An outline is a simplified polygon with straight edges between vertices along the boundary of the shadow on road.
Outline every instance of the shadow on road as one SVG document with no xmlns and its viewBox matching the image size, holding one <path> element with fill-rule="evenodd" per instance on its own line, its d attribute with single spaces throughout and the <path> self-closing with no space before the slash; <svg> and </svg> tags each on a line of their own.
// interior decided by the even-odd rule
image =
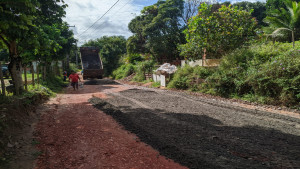
<svg viewBox="0 0 300 169">
<path fill-rule="evenodd" d="M 197 115 L 182 113 L 165 112 L 164 110 L 126 107 L 116 107 L 98 98 L 93 98 L 88 100 L 97 108 L 116 119 L 125 129 L 137 135 L 141 140 L 159 151 L 163 155 L 181 164 L 190 168 L 283 168 L 296 168 L 300 167 L 300 136 L 287 134 L 277 130 L 253 126 L 246 126 L 240 127 L 223 125 L 221 121 L 204 115 Z"/>
<path fill-rule="evenodd" d="M 89 79 L 91 80 L 86 80 L 84 81 L 84 85 L 120 85 L 120 84 L 110 79 Z"/>
<path fill-rule="evenodd" d="M 120 85 L 120 84 L 112 80 L 108 79 L 93 79 L 91 80 L 86 80 L 83 82 L 83 86 L 81 87 L 79 82 L 79 90 L 76 90 L 74 91 L 72 86 L 68 86 L 66 89 L 66 93 L 68 94 L 72 94 L 76 95 L 93 93 L 96 94 L 105 90 L 114 89 L 112 88 L 117 88 L 116 85 Z"/>
</svg>

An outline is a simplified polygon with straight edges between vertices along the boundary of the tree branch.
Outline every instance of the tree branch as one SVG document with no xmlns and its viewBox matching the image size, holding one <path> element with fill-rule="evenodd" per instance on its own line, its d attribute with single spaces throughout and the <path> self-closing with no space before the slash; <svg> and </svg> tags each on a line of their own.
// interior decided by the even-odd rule
<svg viewBox="0 0 300 169">
<path fill-rule="evenodd" d="M 1 33 L 0 32 L 0 37 L 5 44 L 6 44 L 9 49 L 10 47 L 10 46 L 9 42 L 5 39 Z"/>
</svg>

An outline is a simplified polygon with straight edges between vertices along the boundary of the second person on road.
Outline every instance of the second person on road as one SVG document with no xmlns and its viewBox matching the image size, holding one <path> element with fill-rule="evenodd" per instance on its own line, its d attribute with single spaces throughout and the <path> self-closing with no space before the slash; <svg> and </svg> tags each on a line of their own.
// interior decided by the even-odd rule
<svg viewBox="0 0 300 169">
<path fill-rule="evenodd" d="M 72 70 L 71 76 L 70 74 L 69 79 L 74 90 L 76 90 L 77 89 L 78 91 L 78 80 L 81 81 L 79 75 L 73 71 Z"/>
</svg>

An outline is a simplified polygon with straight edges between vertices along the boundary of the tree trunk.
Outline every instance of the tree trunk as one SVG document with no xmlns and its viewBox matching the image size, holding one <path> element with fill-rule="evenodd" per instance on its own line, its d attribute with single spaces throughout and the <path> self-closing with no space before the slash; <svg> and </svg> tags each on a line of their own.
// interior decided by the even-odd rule
<svg viewBox="0 0 300 169">
<path fill-rule="evenodd" d="M 37 66 L 37 83 L 40 84 L 40 80 L 39 75 L 40 71 L 39 70 L 40 68 L 38 62 L 36 68 Z"/>
<path fill-rule="evenodd" d="M 292 39 L 293 45 L 293 49 L 295 49 L 295 37 L 294 33 L 296 32 L 292 31 Z"/>
<path fill-rule="evenodd" d="M 33 65 L 32 63 L 31 68 L 32 80 L 31 84 L 33 85 L 31 86 L 35 86 L 35 81 L 34 74 L 35 76 L 34 71 Z"/>
<path fill-rule="evenodd" d="M 76 58 L 76 65 L 78 68 L 78 59 L 77 48 L 75 52 Z"/>
<path fill-rule="evenodd" d="M 4 97 L 6 93 L 5 88 L 5 83 L 4 82 L 2 70 L 1 69 L 0 74 L 1 86 L 2 90 L 2 94 Z M 1 66 L 1 61 L 0 63 L 0 68 Z"/>
<path fill-rule="evenodd" d="M 47 80 L 46 79 L 46 72 L 47 74 L 46 70 L 47 72 L 46 63 L 43 67 L 43 81 Z"/>
<path fill-rule="evenodd" d="M 27 78 L 27 68 L 25 64 L 23 70 L 24 68 L 24 74 L 25 86 L 25 90 L 28 91 L 28 87 Z"/>
<path fill-rule="evenodd" d="M 13 83 L 15 90 L 14 94 L 16 95 L 20 95 L 22 93 L 23 89 L 22 71 L 22 59 L 17 53 L 17 44 L 14 40 L 13 42 L 11 42 L 9 46 L 10 62 L 8 67 L 12 78 Z"/>
<path fill-rule="evenodd" d="M 65 66 L 65 62 L 66 61 L 62 60 L 62 68 L 64 72 L 66 70 Z"/>
<path fill-rule="evenodd" d="M 57 60 L 56 63 L 55 67 L 56 73 L 56 75 L 59 76 L 61 75 L 59 68 L 59 64 Z"/>
<path fill-rule="evenodd" d="M 66 69 L 69 70 L 69 60 L 70 62 L 69 54 L 67 54 Z"/>
</svg>

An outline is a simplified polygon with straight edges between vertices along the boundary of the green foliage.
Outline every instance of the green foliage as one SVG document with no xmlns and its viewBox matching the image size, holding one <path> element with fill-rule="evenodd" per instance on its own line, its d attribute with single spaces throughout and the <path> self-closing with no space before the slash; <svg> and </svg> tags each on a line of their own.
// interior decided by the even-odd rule
<svg viewBox="0 0 300 169">
<path fill-rule="evenodd" d="M 151 87 L 155 88 L 159 88 L 161 84 L 160 82 L 153 82 L 151 85 Z"/>
<path fill-rule="evenodd" d="M 211 68 L 200 67 L 200 66 L 193 67 L 186 65 L 184 67 L 180 68 L 175 72 L 174 76 L 168 85 L 168 88 L 187 89 L 195 90 L 199 90 L 200 88 L 200 84 L 195 83 L 195 81 L 201 79 L 205 79 L 210 75 L 213 73 L 213 69 Z"/>
<path fill-rule="evenodd" d="M 69 69 L 66 70 L 68 75 L 69 75 L 73 72 L 77 72 L 75 73 L 79 72 L 79 70 L 76 64 L 72 63 L 69 64 Z"/>
<path fill-rule="evenodd" d="M 299 84 L 299 74 L 300 68 L 299 59 L 300 53 L 297 51 L 293 51 L 289 43 L 276 43 L 275 45 L 271 44 L 253 45 L 248 48 L 239 49 L 230 54 L 226 55 L 217 71 L 211 76 L 207 78 L 206 91 L 210 90 L 210 91 L 214 90 L 216 94 L 227 97 L 234 95 L 249 100 L 255 100 L 262 103 L 281 104 L 289 106 L 299 104 L 299 100 L 298 96 L 300 91 Z M 300 49 L 299 45 L 298 49 Z"/>
<path fill-rule="evenodd" d="M 178 69 L 175 74 L 173 78 L 168 85 L 168 88 L 187 89 L 188 89 L 189 85 L 191 81 L 191 76 L 193 72 L 193 68 L 189 66 L 185 66 L 183 67 Z"/>
<path fill-rule="evenodd" d="M 155 63 L 154 61 L 150 60 L 144 60 L 146 61 L 138 62 L 137 63 L 135 71 L 136 75 L 134 76 L 133 80 L 139 82 L 144 82 L 142 81 L 146 80 L 145 74 L 152 74 Z"/>
<path fill-rule="evenodd" d="M 204 2 L 199 9 L 198 15 L 192 18 L 189 23 L 187 28 L 184 32 L 186 36 L 187 43 L 179 47 L 181 51 L 181 55 L 189 59 L 198 59 L 203 57 L 201 56 L 205 53 L 212 58 L 219 58 L 223 55 L 239 47 L 253 36 L 256 35 L 254 31 L 256 26 L 256 22 L 254 18 L 252 18 L 251 13 L 237 8 L 233 8 L 231 5 L 227 6 L 224 5 L 216 11 L 213 10 L 211 5 L 208 5 Z"/>
<path fill-rule="evenodd" d="M 112 78 L 117 79 L 122 79 L 128 76 L 134 72 L 135 68 L 135 66 L 133 64 L 129 63 L 128 64 L 124 64 L 122 65 L 112 73 Z"/>
<path fill-rule="evenodd" d="M 285 2 L 284 0 L 285 8 L 275 9 L 269 11 L 269 15 L 263 20 L 270 25 L 270 29 L 272 30 L 271 36 L 274 38 L 287 35 L 282 32 L 288 32 L 292 38 L 293 43 L 293 47 L 296 39 L 295 38 L 296 35 L 300 26 L 300 1 L 298 4 L 296 1 L 286 0 Z"/>
<path fill-rule="evenodd" d="M 286 1 L 282 0 L 268 0 L 266 1 L 267 15 L 271 14 L 273 10 L 283 8 L 287 9 L 286 8 L 286 7 L 284 3 Z M 300 2 L 300 0 L 295 0 L 293 1 Z"/>
<path fill-rule="evenodd" d="M 258 70 L 249 69 L 249 74 L 248 78 L 244 81 L 249 84 L 252 88 L 255 94 L 259 96 L 265 96 L 269 97 L 269 102 L 272 102 L 274 104 L 278 104 L 282 103 L 288 106 L 295 105 L 300 103 L 300 99 L 298 96 L 300 93 L 300 74 L 299 76 L 300 68 L 300 53 L 297 51 L 288 51 L 277 56 L 262 64 Z"/>
<path fill-rule="evenodd" d="M 124 62 L 127 63 L 135 64 L 135 62 L 138 62 L 144 60 L 143 56 L 140 54 L 127 54 L 125 58 L 124 57 Z"/>
<path fill-rule="evenodd" d="M 241 98 L 241 99 L 263 103 L 289 106 L 294 107 L 300 106 L 300 51 L 300 42 L 297 42 L 295 51 L 289 43 L 282 43 L 254 44 L 248 47 L 237 49 L 223 57 L 220 66 L 214 69 L 210 69 L 201 67 L 196 67 L 192 68 L 188 66 L 181 68 L 175 73 L 174 77 L 167 87 L 171 88 L 186 89 L 204 92 L 205 93 L 227 97 Z M 192 83 L 198 78 L 202 79 L 200 84 Z"/>
<path fill-rule="evenodd" d="M 10 71 L 15 88 L 16 94 L 20 94 L 23 89 L 21 75 L 20 64 L 27 64 L 33 61 L 40 61 L 45 65 L 49 64 L 52 61 L 63 59 L 74 45 L 75 40 L 72 31 L 68 30 L 68 24 L 62 21 L 62 16 L 64 18 L 66 5 L 63 0 L 18 0 L 16 1 L 0 1 L 0 8 L 1 12 L 0 21 L 0 46 L 9 51 Z M 49 73 L 50 71 L 45 72 Z"/>
<path fill-rule="evenodd" d="M 257 20 L 258 24 L 258 26 L 266 26 L 266 25 L 263 21 L 263 20 L 266 16 L 266 3 L 260 2 L 255 2 L 241 1 L 243 2 L 238 2 L 233 4 L 234 8 L 236 6 L 240 8 L 241 9 L 245 10 L 252 13 L 251 14 L 252 18 L 253 17 Z M 254 12 L 251 12 L 252 10 Z"/>
<path fill-rule="evenodd" d="M 184 41 L 184 37 L 182 33 L 182 28 L 180 21 L 180 17 L 182 16 L 183 4 L 183 0 L 168 0 L 164 1 L 159 1 L 155 4 L 150 6 L 145 7 L 141 12 L 141 15 L 133 19 L 129 24 L 129 29 L 134 35 L 129 38 L 127 42 L 127 54 L 138 53 L 151 53 L 155 57 L 157 61 L 161 61 L 164 59 L 172 60 L 178 57 L 179 55 L 177 48 L 177 44 L 182 44 Z"/>
<path fill-rule="evenodd" d="M 62 88 L 67 86 L 68 84 L 68 82 L 64 82 L 61 76 L 55 76 L 53 75 L 48 77 L 43 81 L 41 83 L 47 90 L 47 93 L 51 95 L 51 96 L 55 94 L 53 92 L 57 93 L 60 92 L 61 92 Z M 50 90 L 47 89 L 48 87 Z"/>
</svg>

